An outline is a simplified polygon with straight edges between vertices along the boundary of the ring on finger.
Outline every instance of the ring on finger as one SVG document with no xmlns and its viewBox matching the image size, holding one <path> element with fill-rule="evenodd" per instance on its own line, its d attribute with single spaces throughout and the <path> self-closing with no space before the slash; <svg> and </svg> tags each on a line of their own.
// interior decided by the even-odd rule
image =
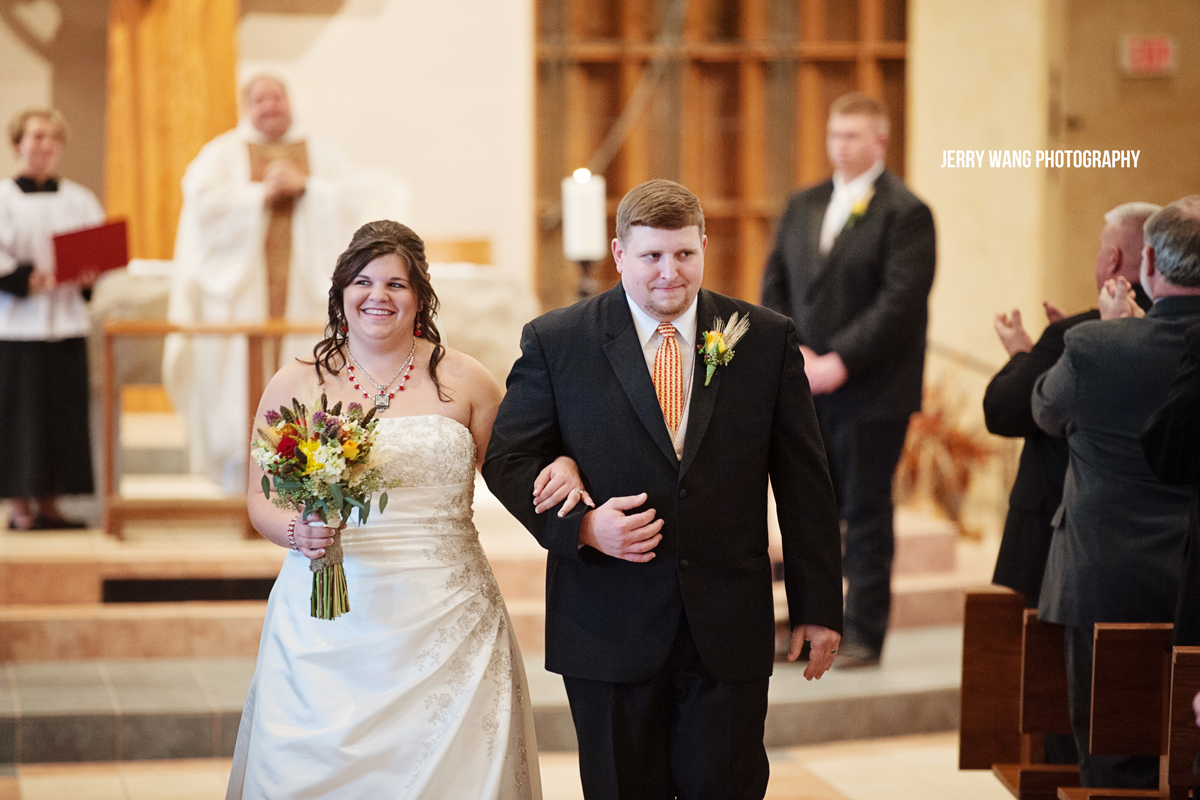
<svg viewBox="0 0 1200 800">
<path fill-rule="evenodd" d="M 582 494 L 583 490 L 579 488 L 574 488 L 569 492 L 573 494 L 575 493 Z"/>
</svg>

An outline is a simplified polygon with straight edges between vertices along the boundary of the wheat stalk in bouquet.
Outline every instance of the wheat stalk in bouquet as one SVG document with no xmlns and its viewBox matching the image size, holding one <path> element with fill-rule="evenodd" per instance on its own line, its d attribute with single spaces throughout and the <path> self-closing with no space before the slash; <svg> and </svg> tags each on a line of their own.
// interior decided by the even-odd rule
<svg viewBox="0 0 1200 800">
<path fill-rule="evenodd" d="M 266 427 L 257 427 L 257 437 L 251 444 L 251 455 L 263 472 L 262 487 L 265 496 L 278 507 L 298 510 L 302 520 L 315 513 L 332 532 L 333 543 L 326 548 L 324 555 L 309 562 L 313 578 L 311 613 L 314 618 L 330 620 L 350 611 L 340 531 L 356 509 L 360 523 L 369 517 L 372 495 L 381 488 L 381 460 L 373 455 L 377 422 L 374 408 L 364 414 L 361 404 L 351 402 L 343 415 L 341 401 L 330 410 L 326 394 L 322 394 L 315 410 L 310 413 L 308 407 L 294 398 L 291 405 L 265 412 Z M 380 495 L 379 512 L 387 508 L 387 493 Z"/>
</svg>

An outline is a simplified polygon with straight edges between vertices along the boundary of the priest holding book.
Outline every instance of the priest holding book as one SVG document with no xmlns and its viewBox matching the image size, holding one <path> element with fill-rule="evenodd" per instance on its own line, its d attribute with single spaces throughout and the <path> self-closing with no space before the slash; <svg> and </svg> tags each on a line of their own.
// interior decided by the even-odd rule
<svg viewBox="0 0 1200 800">
<path fill-rule="evenodd" d="M 106 215 L 92 191 L 59 175 L 58 168 L 67 130 L 62 115 L 54 109 L 29 109 L 13 119 L 7 132 L 20 164 L 17 177 L 0 179 L 0 447 L 5 465 L 0 470 L 0 498 L 11 501 L 8 529 L 21 530 L 86 527 L 85 523 L 66 520 L 58 509 L 57 496 L 93 493 L 93 479 L 89 433 L 87 344 L 89 321 L 86 300 L 95 277 L 94 272 L 66 282 L 56 278 L 54 235 L 100 224 Z"/>
<path fill-rule="evenodd" d="M 175 323 L 260 323 L 271 319 L 296 323 L 319 322 L 325 319 L 330 277 L 338 254 L 369 212 L 363 180 L 337 149 L 302 130 L 293 118 L 286 86 L 276 77 L 261 74 L 249 80 L 242 94 L 244 117 L 240 125 L 208 143 L 189 166 L 183 179 L 183 202 L 176 242 L 174 276 L 169 301 L 168 318 Z M 244 337 L 171 335 L 164 354 L 164 382 L 173 402 L 188 424 L 190 472 L 206 476 L 229 492 L 245 491 L 247 422 L 247 346 Z M 287 337 L 283 343 L 280 362 L 311 355 L 316 337 Z"/>
</svg>

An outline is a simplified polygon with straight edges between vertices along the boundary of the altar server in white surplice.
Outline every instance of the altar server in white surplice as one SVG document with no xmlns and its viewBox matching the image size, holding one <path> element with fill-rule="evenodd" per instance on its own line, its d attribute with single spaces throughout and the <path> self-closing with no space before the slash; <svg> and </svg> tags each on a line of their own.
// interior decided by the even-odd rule
<svg viewBox="0 0 1200 800">
<path fill-rule="evenodd" d="M 387 208 L 376 185 L 358 173 L 336 148 L 304 132 L 293 120 L 286 87 L 278 78 L 263 75 L 252 78 L 243 91 L 244 117 L 239 126 L 208 143 L 189 166 L 183 179 L 183 203 L 175 249 L 175 273 L 169 301 L 168 319 L 176 323 L 254 323 L 272 319 L 318 323 L 325 318 L 330 277 L 338 254 L 358 226 Z M 244 488 L 247 426 L 247 347 L 244 337 L 168 336 L 164 359 L 164 383 L 188 426 L 191 473 L 205 475 L 231 492 Z M 283 342 L 280 364 L 311 354 L 316 336 L 291 336 Z"/>
</svg>

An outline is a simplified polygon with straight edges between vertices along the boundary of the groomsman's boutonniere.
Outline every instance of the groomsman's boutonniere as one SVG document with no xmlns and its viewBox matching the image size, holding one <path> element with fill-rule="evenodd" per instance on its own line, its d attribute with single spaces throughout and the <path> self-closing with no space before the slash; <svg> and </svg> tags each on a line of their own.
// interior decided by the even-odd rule
<svg viewBox="0 0 1200 800">
<path fill-rule="evenodd" d="M 704 333 L 703 343 L 697 347 L 707 366 L 704 386 L 709 385 L 717 367 L 726 365 L 731 362 L 735 354 L 733 348 L 749 329 L 748 316 L 739 320 L 737 312 L 734 312 L 727 325 L 718 317 L 714 319 L 713 329 Z"/>
<path fill-rule="evenodd" d="M 874 187 L 872 186 L 868 190 L 860 199 L 853 204 L 851 211 L 845 226 L 846 230 L 852 229 L 857 222 L 864 216 L 874 195 Z"/>
</svg>

